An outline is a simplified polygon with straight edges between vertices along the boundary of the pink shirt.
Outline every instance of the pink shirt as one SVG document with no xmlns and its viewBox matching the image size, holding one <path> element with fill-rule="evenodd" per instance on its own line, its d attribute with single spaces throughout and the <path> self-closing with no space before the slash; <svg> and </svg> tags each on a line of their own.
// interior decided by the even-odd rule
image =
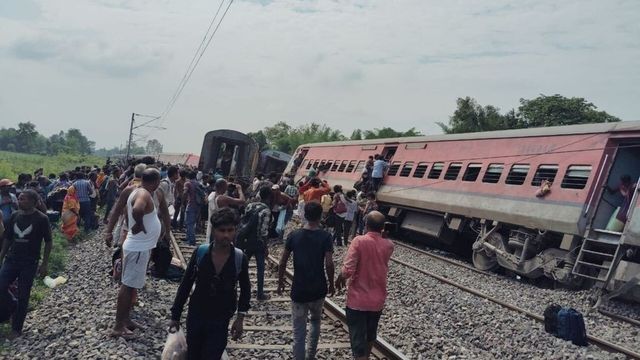
<svg viewBox="0 0 640 360">
<path fill-rule="evenodd" d="M 387 284 L 388 264 L 394 249 L 394 245 L 390 240 L 383 238 L 380 233 L 369 232 L 364 235 L 355 237 L 350 245 L 347 253 L 343 262 L 342 274 L 346 279 L 351 279 L 348 285 L 346 304 L 350 309 L 362 311 L 382 311 L 387 294 Z"/>
</svg>

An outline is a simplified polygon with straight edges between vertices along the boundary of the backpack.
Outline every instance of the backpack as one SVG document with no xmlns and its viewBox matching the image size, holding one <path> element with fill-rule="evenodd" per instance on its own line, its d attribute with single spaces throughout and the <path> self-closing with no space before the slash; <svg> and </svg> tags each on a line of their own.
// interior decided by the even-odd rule
<svg viewBox="0 0 640 360">
<path fill-rule="evenodd" d="M 243 215 L 237 229 L 236 236 L 236 246 L 245 251 L 250 250 L 257 250 L 258 244 L 258 236 L 259 214 L 265 209 L 266 205 L 259 205 Z"/>
<path fill-rule="evenodd" d="M 543 314 L 544 316 L 544 321 L 545 331 L 557 337 L 557 322 L 558 312 L 562 309 L 558 304 L 553 304 L 546 307 Z"/>
<path fill-rule="evenodd" d="M 196 276 L 199 271 L 200 264 L 208 253 L 210 248 L 210 244 L 203 244 L 199 245 L 196 251 L 196 270 L 193 275 Z M 242 269 L 242 263 L 244 255 L 243 251 L 237 248 L 234 248 L 236 278 L 238 278 L 240 273 Z"/>
<path fill-rule="evenodd" d="M 207 199 L 206 201 L 207 195 L 206 191 L 204 187 L 204 186 L 198 183 L 195 183 L 195 202 L 197 206 L 201 207 L 207 204 Z"/>
<path fill-rule="evenodd" d="M 342 214 L 347 212 L 346 204 L 344 203 L 340 197 L 338 197 L 338 200 L 333 208 L 333 212 L 336 214 Z"/>
<path fill-rule="evenodd" d="M 579 312 L 572 308 L 563 308 L 558 311 L 557 318 L 557 337 L 558 337 L 571 342 L 576 345 L 583 346 L 587 346 L 587 339 L 586 330 L 583 317 Z"/>
</svg>

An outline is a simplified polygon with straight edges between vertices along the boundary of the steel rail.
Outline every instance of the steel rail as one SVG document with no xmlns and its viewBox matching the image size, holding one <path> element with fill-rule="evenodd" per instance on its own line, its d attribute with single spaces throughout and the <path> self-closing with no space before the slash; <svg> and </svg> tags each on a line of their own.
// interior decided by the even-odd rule
<svg viewBox="0 0 640 360">
<path fill-rule="evenodd" d="M 379 359 L 400 360 L 406 360 L 410 359 L 392 345 L 379 336 L 377 336 L 372 349 L 372 352 L 375 357 Z M 324 307 L 328 314 L 332 317 L 338 319 L 346 328 L 346 315 L 345 310 L 340 307 L 337 303 L 328 298 L 325 298 Z M 274 266 L 278 266 L 279 263 L 277 259 L 269 254 L 268 259 Z M 290 281 L 293 281 L 293 272 L 287 268 L 285 274 Z"/>
<path fill-rule="evenodd" d="M 416 247 L 407 244 L 394 239 L 394 244 L 420 253 L 439 260 L 473 271 L 477 273 L 482 274 L 489 276 L 496 276 L 496 274 L 489 272 L 480 270 L 474 267 L 448 258 L 443 256 L 437 255 Z M 640 321 L 635 319 L 601 309 L 597 310 L 604 316 L 610 317 L 612 320 L 616 321 L 625 322 L 631 325 L 640 326 Z"/>
<path fill-rule="evenodd" d="M 525 315 L 540 322 L 544 322 L 544 317 L 532 312 L 501 300 L 497 298 L 461 284 L 439 275 L 418 267 L 393 257 L 390 259 L 397 263 L 414 270 L 434 278 L 442 282 L 455 287 L 459 289 L 495 303 L 502 306 Z M 631 358 L 640 359 L 640 353 L 597 337 L 591 335 L 587 335 L 588 341 L 608 351 L 621 353 Z"/>
</svg>

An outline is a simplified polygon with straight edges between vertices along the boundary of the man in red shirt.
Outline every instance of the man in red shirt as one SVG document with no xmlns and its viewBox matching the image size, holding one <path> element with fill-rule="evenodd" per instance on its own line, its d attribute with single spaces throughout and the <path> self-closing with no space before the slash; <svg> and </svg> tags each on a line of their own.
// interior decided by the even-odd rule
<svg viewBox="0 0 640 360">
<path fill-rule="evenodd" d="M 376 339 L 378 324 L 387 294 L 387 286 L 388 264 L 394 249 L 393 243 L 382 236 L 386 216 L 375 210 L 366 216 L 365 221 L 367 231 L 365 235 L 358 236 L 353 239 L 343 262 L 342 270 L 336 281 L 336 287 L 339 291 L 345 286 L 347 279 L 351 279 L 348 286 L 346 301 L 346 313 L 352 351 L 354 358 L 359 359 L 368 359 L 373 343 Z"/>
</svg>

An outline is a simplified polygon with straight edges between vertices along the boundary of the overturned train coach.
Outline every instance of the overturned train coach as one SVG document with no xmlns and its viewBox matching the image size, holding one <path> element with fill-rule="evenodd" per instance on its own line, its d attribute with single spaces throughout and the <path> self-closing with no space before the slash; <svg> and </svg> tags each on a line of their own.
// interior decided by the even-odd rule
<svg viewBox="0 0 640 360">
<path fill-rule="evenodd" d="M 377 194 L 378 201 L 401 229 L 425 234 L 449 244 L 472 235 L 473 264 L 479 269 L 490 270 L 501 266 L 527 278 L 549 277 L 570 287 L 595 283 L 611 292 L 607 297 L 623 294 L 640 300 L 640 215 L 637 183 L 640 173 L 640 121 L 447 135 L 309 144 L 298 148 L 286 171 L 295 171 L 298 177 L 304 176 L 310 168 L 321 169 L 320 177 L 349 189 L 361 175 L 368 157 L 378 153 L 389 160 L 389 169 Z M 620 191 L 608 191 L 617 188 L 623 175 L 630 176 L 633 188 L 626 199 L 630 206 L 621 206 L 625 201 Z M 615 227 L 615 212 L 626 212 L 620 218 L 627 218 L 626 222 Z"/>
</svg>

